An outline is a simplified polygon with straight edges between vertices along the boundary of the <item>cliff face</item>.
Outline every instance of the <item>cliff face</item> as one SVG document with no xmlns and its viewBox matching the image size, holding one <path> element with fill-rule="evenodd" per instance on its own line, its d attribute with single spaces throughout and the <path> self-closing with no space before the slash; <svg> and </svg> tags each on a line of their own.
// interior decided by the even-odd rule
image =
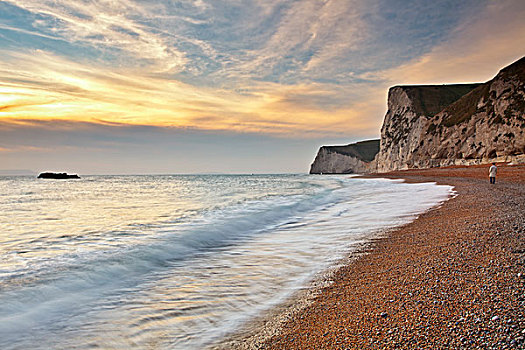
<svg viewBox="0 0 525 350">
<path fill-rule="evenodd" d="M 525 90 L 525 57 L 501 70 L 495 78 L 483 84 L 428 86 L 399 86 L 389 89 L 388 109 L 381 132 L 380 150 L 376 158 L 378 172 L 402 169 L 452 165 L 457 164 L 476 164 L 494 161 L 525 161 Z"/>
<path fill-rule="evenodd" d="M 428 122 L 434 115 L 478 86 L 478 84 L 468 84 L 464 85 L 420 86 L 397 86 L 390 89 L 388 97 L 388 110 L 382 125 L 380 150 L 376 159 L 379 172 L 384 171 L 408 168 L 408 162 L 419 146 L 422 139 L 426 137 L 425 133 L 428 126 Z"/>
<path fill-rule="evenodd" d="M 480 84 L 443 85 L 433 86 L 397 86 L 390 89 L 388 97 L 388 109 L 381 131 L 381 140 L 370 141 L 368 147 L 374 145 L 365 157 L 360 150 L 365 142 L 344 146 L 321 147 L 309 173 L 353 173 L 382 172 L 412 168 L 423 168 L 452 165 L 468 165 L 502 161 L 506 162 L 525 163 L 525 57 L 501 70 L 491 81 Z M 376 152 L 377 156 L 372 160 L 373 156 Z"/>
<path fill-rule="evenodd" d="M 336 174 L 365 173 L 375 171 L 375 163 L 372 163 L 379 150 L 379 140 L 369 140 L 343 146 L 324 146 L 320 148 L 316 157 L 310 168 L 310 174 Z"/>
</svg>

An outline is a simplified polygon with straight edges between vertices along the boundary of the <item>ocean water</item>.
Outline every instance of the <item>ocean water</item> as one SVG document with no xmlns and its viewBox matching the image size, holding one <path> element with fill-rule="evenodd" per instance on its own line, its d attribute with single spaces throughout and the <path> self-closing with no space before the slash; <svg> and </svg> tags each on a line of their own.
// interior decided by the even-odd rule
<svg viewBox="0 0 525 350">
<path fill-rule="evenodd" d="M 410 184 L 384 179 L 360 179 L 347 176 L 281 175 L 183 175 L 177 176 L 86 176 L 79 180 L 39 180 L 32 177 L 0 177 L 0 349 L 200 349 L 222 339 L 248 321 L 306 286 L 313 277 L 385 229 L 410 221 L 417 215 L 446 200 L 452 194 L 452 188 L 429 183 Z"/>
</svg>

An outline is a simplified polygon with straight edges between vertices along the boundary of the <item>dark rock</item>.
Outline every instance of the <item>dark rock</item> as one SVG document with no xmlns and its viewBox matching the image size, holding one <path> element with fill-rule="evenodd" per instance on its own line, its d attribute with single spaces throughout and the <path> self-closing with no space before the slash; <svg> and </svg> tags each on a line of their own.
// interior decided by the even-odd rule
<svg viewBox="0 0 525 350">
<path fill-rule="evenodd" d="M 77 174 L 57 173 L 47 172 L 43 172 L 45 173 L 40 173 L 37 178 L 48 179 L 80 179 L 80 178 Z"/>
</svg>

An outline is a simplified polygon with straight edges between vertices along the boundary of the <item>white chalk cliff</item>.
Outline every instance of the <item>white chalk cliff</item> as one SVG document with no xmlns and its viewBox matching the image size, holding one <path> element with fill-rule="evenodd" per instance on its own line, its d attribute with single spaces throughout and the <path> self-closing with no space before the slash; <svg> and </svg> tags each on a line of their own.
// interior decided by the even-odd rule
<svg viewBox="0 0 525 350">
<path fill-rule="evenodd" d="M 343 146 L 322 146 L 309 172 L 314 173 L 358 173 L 379 172 L 415 168 L 424 168 L 454 165 L 465 165 L 480 164 L 498 161 L 525 163 L 525 57 L 500 71 L 492 80 L 481 84 L 442 85 L 426 86 L 397 86 L 390 88 L 388 96 L 388 110 L 383 123 L 379 148 L 375 159 L 365 158 L 353 151 L 345 151 Z"/>
<path fill-rule="evenodd" d="M 481 164 L 496 161 L 525 162 L 525 58 L 522 59 L 501 70 L 495 78 L 483 84 L 428 86 L 400 86 L 391 88 L 389 92 L 388 109 L 381 132 L 381 141 L 380 150 L 376 158 L 378 172 L 412 168 L 424 168 L 440 166 Z"/>
<path fill-rule="evenodd" d="M 369 140 L 343 146 L 324 146 L 320 148 L 315 159 L 310 168 L 310 174 L 339 174 L 362 173 L 367 173 L 375 156 L 379 150 L 379 140 Z"/>
</svg>

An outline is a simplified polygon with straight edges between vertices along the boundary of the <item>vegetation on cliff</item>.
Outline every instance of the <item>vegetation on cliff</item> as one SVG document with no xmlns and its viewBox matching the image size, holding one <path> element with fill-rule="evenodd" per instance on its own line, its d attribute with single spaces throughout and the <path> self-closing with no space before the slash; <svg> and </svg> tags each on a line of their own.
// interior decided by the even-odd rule
<svg viewBox="0 0 525 350">
<path fill-rule="evenodd" d="M 420 115 L 433 116 L 441 111 L 448 106 L 476 88 L 481 84 L 454 84 L 452 85 L 434 85 L 412 86 L 403 86 L 409 98 L 414 101 L 413 106 L 414 112 Z"/>
<path fill-rule="evenodd" d="M 354 157 L 366 162 L 372 161 L 378 152 L 379 148 L 380 140 L 372 140 L 362 141 L 355 143 L 343 146 L 322 146 L 329 152 L 333 152 Z"/>
</svg>

